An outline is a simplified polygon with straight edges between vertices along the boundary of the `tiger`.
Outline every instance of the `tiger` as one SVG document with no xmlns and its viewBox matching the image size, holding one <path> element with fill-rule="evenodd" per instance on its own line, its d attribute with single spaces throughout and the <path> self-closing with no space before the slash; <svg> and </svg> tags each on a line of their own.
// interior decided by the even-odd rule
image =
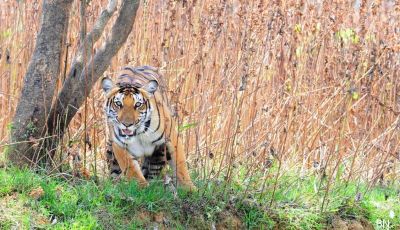
<svg viewBox="0 0 400 230">
<path fill-rule="evenodd" d="M 106 98 L 104 109 L 106 117 L 108 141 L 107 140 L 106 154 L 111 175 L 115 177 L 123 175 L 129 180 L 136 180 L 141 187 L 147 186 L 149 180 L 159 175 L 161 171 L 168 162 L 174 173 L 179 185 L 194 192 L 196 188 L 191 179 L 186 164 L 186 158 L 182 142 L 177 131 L 177 125 L 167 104 L 165 93 L 165 82 L 157 68 L 150 66 L 141 66 L 135 67 L 129 66 L 125 66 L 117 74 L 117 78 L 115 84 L 109 76 L 105 76 L 101 81 L 102 88 L 105 94 Z M 144 163 L 140 167 L 140 162 Z"/>
</svg>

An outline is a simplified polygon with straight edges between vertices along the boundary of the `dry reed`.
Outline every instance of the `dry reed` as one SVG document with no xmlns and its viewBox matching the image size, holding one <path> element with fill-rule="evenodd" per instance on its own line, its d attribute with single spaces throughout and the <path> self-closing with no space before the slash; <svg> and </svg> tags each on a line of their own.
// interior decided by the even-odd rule
<svg viewBox="0 0 400 230">
<path fill-rule="evenodd" d="M 178 114 L 180 127 L 191 169 L 201 178 L 212 179 L 224 176 L 229 181 L 235 180 L 234 175 L 244 168 L 246 177 L 261 173 L 262 179 L 275 178 L 276 183 L 262 185 L 261 191 L 275 191 L 281 176 L 293 169 L 302 177 L 313 174 L 323 175 L 331 182 L 338 176 L 347 181 L 367 181 L 372 186 L 381 180 L 399 180 L 400 140 L 399 132 L 400 96 L 400 82 L 396 79 L 400 72 L 400 4 L 395 1 L 343 1 L 335 1 L 331 4 L 324 4 L 320 1 L 263 1 L 217 0 L 200 1 L 192 0 L 168 1 L 143 1 L 133 31 L 124 47 L 113 60 L 108 72 L 112 74 L 123 65 L 151 65 L 160 67 L 168 83 L 170 104 L 174 112 Z M 0 145 L 6 144 L 12 118 L 38 29 L 40 16 L 40 2 L 28 1 L 2 1 L 0 7 Z M 88 150 L 88 168 L 92 170 L 93 157 L 104 152 L 105 141 L 102 111 L 103 99 L 102 93 L 97 85 L 83 107 L 73 120 L 61 148 L 63 152 L 83 153 L 86 145 L 81 141 L 84 135 L 93 146 Z M 79 4 L 75 1 L 70 24 L 68 62 L 76 51 L 79 34 Z M 106 1 L 92 1 L 86 10 L 88 30 Z M 273 161 L 279 168 L 271 174 L 267 171 Z"/>
</svg>

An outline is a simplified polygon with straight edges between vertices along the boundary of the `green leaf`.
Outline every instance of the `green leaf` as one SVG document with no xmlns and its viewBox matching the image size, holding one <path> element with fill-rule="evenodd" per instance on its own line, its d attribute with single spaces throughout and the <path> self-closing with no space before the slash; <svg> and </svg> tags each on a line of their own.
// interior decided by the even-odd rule
<svg viewBox="0 0 400 230">
<path fill-rule="evenodd" d="M 181 132 L 194 127 L 197 126 L 197 123 L 187 123 L 189 124 L 184 124 L 178 127 L 178 132 Z"/>
<path fill-rule="evenodd" d="M 10 28 L 6 30 L 1 33 L 1 37 L 5 39 L 11 36 L 12 34 L 12 32 Z"/>
<path fill-rule="evenodd" d="M 354 100 L 358 100 L 359 98 L 359 93 L 355 91 L 353 91 L 352 94 L 352 99 Z"/>
<path fill-rule="evenodd" d="M 294 31 L 297 33 L 301 33 L 302 29 L 302 28 L 300 24 L 296 24 L 294 27 Z"/>
</svg>

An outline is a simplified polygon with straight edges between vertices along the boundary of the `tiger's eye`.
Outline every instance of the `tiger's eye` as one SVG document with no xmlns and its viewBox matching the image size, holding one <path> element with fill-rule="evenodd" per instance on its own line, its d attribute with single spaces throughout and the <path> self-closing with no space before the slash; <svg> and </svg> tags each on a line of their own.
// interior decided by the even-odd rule
<svg viewBox="0 0 400 230">
<path fill-rule="evenodd" d="M 135 105 L 136 108 L 141 108 L 143 104 L 140 102 L 136 102 Z"/>
<path fill-rule="evenodd" d="M 115 103 L 118 107 L 122 107 L 122 103 L 120 101 L 116 101 Z"/>
</svg>

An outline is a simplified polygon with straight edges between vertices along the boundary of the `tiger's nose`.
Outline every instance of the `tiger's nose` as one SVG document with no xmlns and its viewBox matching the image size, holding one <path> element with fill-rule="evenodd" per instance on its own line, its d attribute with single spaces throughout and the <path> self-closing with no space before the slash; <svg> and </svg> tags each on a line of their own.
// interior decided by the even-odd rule
<svg viewBox="0 0 400 230">
<path fill-rule="evenodd" d="M 126 125 L 126 129 L 127 128 L 131 126 L 135 124 L 134 123 L 128 122 L 121 122 L 125 127 Z"/>
</svg>

